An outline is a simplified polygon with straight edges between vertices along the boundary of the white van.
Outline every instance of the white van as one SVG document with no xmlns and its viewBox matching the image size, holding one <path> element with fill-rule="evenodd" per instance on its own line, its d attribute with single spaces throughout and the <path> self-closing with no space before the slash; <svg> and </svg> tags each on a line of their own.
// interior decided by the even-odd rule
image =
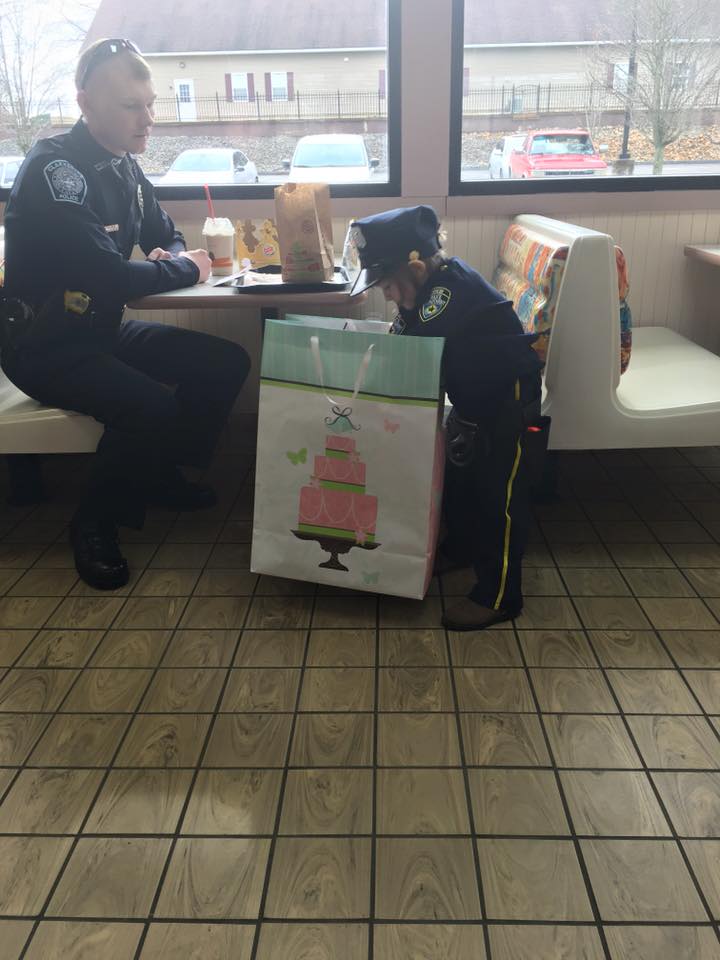
<svg viewBox="0 0 720 960">
<path fill-rule="evenodd" d="M 340 134 L 310 135 L 301 138 L 296 145 L 292 160 L 283 161 L 284 165 L 289 171 L 289 180 L 296 182 L 349 183 L 368 181 L 379 164 L 378 159 L 369 159 L 362 135 Z"/>
</svg>

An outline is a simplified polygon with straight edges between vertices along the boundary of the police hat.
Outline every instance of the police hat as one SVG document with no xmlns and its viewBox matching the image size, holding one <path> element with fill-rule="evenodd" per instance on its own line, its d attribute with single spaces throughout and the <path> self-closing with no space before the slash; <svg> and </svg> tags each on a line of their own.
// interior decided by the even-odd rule
<svg viewBox="0 0 720 960">
<path fill-rule="evenodd" d="M 396 269 L 410 260 L 431 257 L 440 250 L 438 234 L 440 227 L 436 212 L 426 204 L 407 208 L 399 208 L 354 221 L 350 226 L 349 240 L 356 248 L 361 269 L 351 289 L 351 295 L 358 294 L 373 286 Z"/>
</svg>

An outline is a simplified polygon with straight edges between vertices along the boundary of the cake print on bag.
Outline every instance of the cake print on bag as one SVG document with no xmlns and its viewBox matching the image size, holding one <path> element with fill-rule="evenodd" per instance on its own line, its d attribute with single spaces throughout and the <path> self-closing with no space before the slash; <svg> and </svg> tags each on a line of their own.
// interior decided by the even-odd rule
<svg viewBox="0 0 720 960">
<path fill-rule="evenodd" d="M 354 546 L 369 550 L 377 548 L 376 531 L 378 500 L 376 496 L 366 494 L 366 464 L 361 461 L 354 438 L 333 433 L 326 436 L 325 454 L 314 456 L 314 471 L 309 483 L 300 489 L 298 528 L 292 531 L 299 539 L 317 541 L 321 548 L 331 554 L 330 559 L 318 566 L 348 572 L 348 568 L 338 560 L 338 555 L 348 553 Z M 339 427 L 340 431 L 357 430 L 350 420 L 351 408 L 340 410 L 336 407 L 333 411 L 337 418 L 328 428 L 338 430 L 336 423 L 348 424 Z"/>
</svg>

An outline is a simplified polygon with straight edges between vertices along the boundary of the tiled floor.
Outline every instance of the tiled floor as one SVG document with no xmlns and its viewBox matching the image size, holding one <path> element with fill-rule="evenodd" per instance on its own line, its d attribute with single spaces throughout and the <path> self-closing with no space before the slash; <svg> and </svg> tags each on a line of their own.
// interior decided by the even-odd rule
<svg viewBox="0 0 720 960">
<path fill-rule="evenodd" d="M 125 544 L 134 569 L 132 583 L 116 595 L 99 595 L 78 583 L 64 538 L 77 462 L 61 459 L 50 465 L 56 488 L 52 502 L 34 510 L 3 510 L 0 534 L 0 960 L 310 960 L 718 960 L 720 948 L 720 449 L 564 455 L 559 502 L 539 508 L 525 572 L 527 607 L 516 624 L 483 633 L 447 635 L 440 627 L 442 604 L 466 588 L 465 574 L 446 577 L 423 603 L 356 595 L 250 575 L 248 464 L 240 457 L 224 457 L 213 471 L 223 494 L 221 508 L 201 516 L 156 515 Z"/>
</svg>

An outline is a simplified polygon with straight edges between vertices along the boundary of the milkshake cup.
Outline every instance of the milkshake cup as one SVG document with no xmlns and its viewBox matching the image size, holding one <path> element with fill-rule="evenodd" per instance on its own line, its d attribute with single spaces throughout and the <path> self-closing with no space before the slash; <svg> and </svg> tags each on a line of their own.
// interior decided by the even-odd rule
<svg viewBox="0 0 720 960">
<path fill-rule="evenodd" d="M 235 230 L 233 224 L 229 219 L 220 217 L 208 217 L 205 222 L 202 233 L 207 250 L 212 263 L 212 274 L 216 276 L 227 276 L 233 272 L 233 262 L 235 239 Z"/>
</svg>

